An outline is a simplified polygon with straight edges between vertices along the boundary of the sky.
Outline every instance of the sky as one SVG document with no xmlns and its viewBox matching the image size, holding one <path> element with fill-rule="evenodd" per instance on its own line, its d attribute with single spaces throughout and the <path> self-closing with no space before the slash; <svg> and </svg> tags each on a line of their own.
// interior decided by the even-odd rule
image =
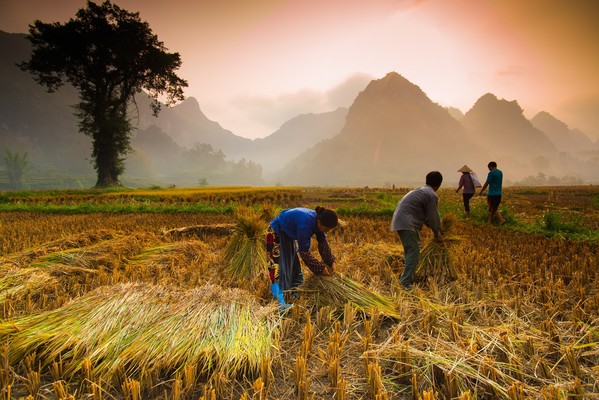
<svg viewBox="0 0 599 400">
<path fill-rule="evenodd" d="M 177 74 L 189 82 L 184 94 L 196 98 L 204 115 L 237 135 L 250 138 L 264 137 L 274 132 L 286 121 L 300 114 L 329 112 L 339 107 L 348 107 L 372 79 L 380 79 L 393 70 L 420 87 L 433 102 L 467 112 L 482 95 L 491 93 L 502 99 L 518 102 L 529 119 L 540 111 L 549 112 L 572 128 L 580 129 L 594 140 L 599 140 L 599 23 L 599 0 L 222 0 L 114 0 L 115 4 L 131 12 L 138 12 L 170 52 L 179 52 L 183 63 Z M 85 0 L 0 0 L 0 30 L 12 33 L 26 33 L 33 20 L 64 23 L 87 4 Z"/>
</svg>

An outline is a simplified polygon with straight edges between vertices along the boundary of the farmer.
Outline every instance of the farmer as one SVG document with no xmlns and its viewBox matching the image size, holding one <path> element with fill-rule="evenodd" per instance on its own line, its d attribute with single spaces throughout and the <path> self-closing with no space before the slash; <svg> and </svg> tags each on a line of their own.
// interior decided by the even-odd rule
<svg viewBox="0 0 599 400">
<path fill-rule="evenodd" d="M 472 176 L 473 170 L 466 165 L 465 165 L 457 171 L 462 173 L 456 191 L 457 194 L 462 187 L 463 189 L 463 202 L 465 213 L 466 219 L 470 219 L 470 200 L 474 195 L 476 191 L 475 186 L 476 185 Z"/>
<path fill-rule="evenodd" d="M 294 208 L 284 210 L 270 222 L 266 239 L 269 256 L 269 274 L 271 282 L 271 289 L 274 299 L 278 301 L 280 305 L 286 308 L 283 292 L 297 287 L 302 284 L 304 279 L 298 255 L 306 265 L 313 273 L 328 276 L 333 274 L 335 267 L 335 258 L 332 253 L 325 234 L 338 225 L 338 217 L 335 211 L 318 206 L 313 210 L 305 208 Z M 322 262 L 313 256 L 310 250 L 312 236 L 315 236 L 318 242 L 318 249 Z"/>
<path fill-rule="evenodd" d="M 497 169 L 497 164 L 494 160 L 488 163 L 489 172 L 486 181 L 480 191 L 479 195 L 482 195 L 486 188 L 489 188 L 487 195 L 488 211 L 488 223 L 491 223 L 495 216 L 498 220 L 500 225 L 504 225 L 505 220 L 501 215 L 498 210 L 502 197 L 502 186 L 503 174 L 501 170 Z"/>
<path fill-rule="evenodd" d="M 414 281 L 417 266 L 420 252 L 419 233 L 424 223 L 433 231 L 436 240 L 442 241 L 441 224 L 438 208 L 438 197 L 436 192 L 441 185 L 443 178 L 441 173 L 437 171 L 431 171 L 426 176 L 425 186 L 413 190 L 408 193 L 398 202 L 393 215 L 391 227 L 391 231 L 397 231 L 404 249 L 404 269 L 399 281 L 406 289 L 410 289 Z"/>
</svg>

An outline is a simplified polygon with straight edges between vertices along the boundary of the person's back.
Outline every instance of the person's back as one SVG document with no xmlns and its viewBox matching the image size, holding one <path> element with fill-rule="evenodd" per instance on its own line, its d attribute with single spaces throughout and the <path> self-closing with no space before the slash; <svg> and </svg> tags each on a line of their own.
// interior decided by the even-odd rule
<svg viewBox="0 0 599 400">
<path fill-rule="evenodd" d="M 488 196 L 498 196 L 502 195 L 502 186 L 503 174 L 501 170 L 495 168 L 488 172 L 487 180 L 489 184 L 488 187 Z"/>
<path fill-rule="evenodd" d="M 429 186 L 424 186 L 413 190 L 406 194 L 400 201 L 395 209 L 392 221 L 391 231 L 408 230 L 418 232 L 425 223 L 436 233 L 440 228 L 440 224 L 437 206 L 437 196 L 434 189 Z"/>
<path fill-rule="evenodd" d="M 426 186 L 415 189 L 406 194 L 398 203 L 394 212 L 391 225 L 391 230 L 398 233 L 404 249 L 404 269 L 400 278 L 400 283 L 409 289 L 412 285 L 419 256 L 419 231 L 425 223 L 433 232 L 437 240 L 442 241 L 443 239 L 441 231 L 440 217 L 438 211 L 438 199 L 436 192 L 441 185 L 443 178 L 440 172 L 436 171 L 431 171 L 426 176 Z"/>
</svg>

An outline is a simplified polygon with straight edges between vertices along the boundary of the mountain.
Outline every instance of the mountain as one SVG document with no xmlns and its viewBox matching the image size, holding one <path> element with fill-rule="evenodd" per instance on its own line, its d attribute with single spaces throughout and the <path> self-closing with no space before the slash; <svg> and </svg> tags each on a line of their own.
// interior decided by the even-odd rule
<svg viewBox="0 0 599 400">
<path fill-rule="evenodd" d="M 201 111 L 198 101 L 193 97 L 189 97 L 182 102 L 172 107 L 163 107 L 157 118 L 151 115 L 150 108 L 144 104 L 140 107 L 139 129 L 142 130 L 154 125 L 158 127 L 165 132 L 179 145 L 190 149 L 197 144 L 210 144 L 213 148 L 221 150 L 231 158 L 238 158 L 237 152 L 250 144 L 251 140 L 236 135 L 221 127 L 219 123 L 211 120 Z"/>
<path fill-rule="evenodd" d="M 55 169 L 68 168 L 79 172 L 92 171 L 92 167 L 87 159 L 91 149 L 91 142 L 89 138 L 77 132 L 77 121 L 70 106 L 77 101 L 77 92 L 71 87 L 65 86 L 58 96 L 47 92 L 33 80 L 30 74 L 19 69 L 16 64 L 27 60 L 32 50 L 24 34 L 11 34 L 0 31 L 0 111 L 0 149 L 10 149 L 14 151 L 27 152 L 30 161 L 35 159 L 37 164 L 44 169 Z"/>
<path fill-rule="evenodd" d="M 423 183 L 425 174 L 432 170 L 455 171 L 465 163 L 477 163 L 478 148 L 470 141 L 468 132 L 446 109 L 431 101 L 421 89 L 393 71 L 380 80 L 373 80 L 358 96 L 350 108 L 344 126 L 339 134 L 316 145 L 288 164 L 277 177 L 278 181 L 287 184 L 344 185 L 415 184 Z"/>
<path fill-rule="evenodd" d="M 435 169 L 443 173 L 447 182 L 457 181 L 459 167 L 468 163 L 482 178 L 489 160 L 496 160 L 505 173 L 507 184 L 531 175 L 564 176 L 595 182 L 598 163 L 597 142 L 593 145 L 583 133 L 542 112 L 529 122 L 516 101 L 501 100 L 491 93 L 483 95 L 466 114 L 453 107 L 444 108 L 431 101 L 421 89 L 393 71 L 381 79 L 371 81 L 357 97 L 349 109 L 342 108 L 326 113 L 300 115 L 288 121 L 266 138 L 252 140 L 238 136 L 208 118 L 202 111 L 198 100 L 190 98 L 173 107 L 163 107 L 158 117 L 151 116 L 148 96 L 137 96 L 136 106 L 129 109 L 134 130 L 131 137 L 132 153 L 128 154 L 123 182 L 131 186 L 153 184 L 195 185 L 200 181 L 211 185 L 230 184 L 375 185 L 420 185 L 428 171 Z M 79 132 L 72 105 L 78 102 L 78 92 L 68 84 L 51 94 L 15 65 L 28 59 L 31 48 L 24 34 L 0 33 L 0 156 L 7 150 L 29 154 L 31 188 L 78 187 L 92 185 L 94 172 L 91 163 L 91 139 Z M 3 184 L 4 164 L 0 163 L 0 188 Z"/>
<path fill-rule="evenodd" d="M 533 126 L 545 133 L 545 134 L 560 152 L 570 152 L 574 153 L 591 149 L 595 144 L 583 133 L 579 130 L 575 129 L 571 129 L 563 122 L 546 112 L 539 112 L 530 120 Z"/>
<path fill-rule="evenodd" d="M 243 159 L 254 161 L 262 166 L 265 173 L 271 173 L 280 168 L 291 159 L 318 142 L 333 136 L 339 132 L 345 121 L 347 109 L 341 108 L 331 112 L 318 114 L 306 114 L 298 116 L 284 123 L 278 130 L 264 138 L 252 140 L 238 136 L 220 126 L 217 122 L 209 120 L 201 110 L 198 102 L 194 97 L 189 97 L 179 104 L 171 108 L 164 108 L 157 117 L 152 116 L 147 105 L 140 103 L 139 128 L 143 130 L 155 125 L 165 132 L 180 146 L 187 148 L 191 148 L 197 144 L 209 144 L 216 150 L 222 151 L 228 159 L 237 161 Z"/>
<path fill-rule="evenodd" d="M 478 144 L 494 159 L 515 160 L 522 158 L 528 159 L 540 156 L 554 156 L 557 152 L 556 147 L 542 131 L 536 128 L 532 124 L 523 114 L 523 110 L 516 101 L 510 101 L 499 99 L 491 93 L 487 93 L 477 100 L 473 107 L 465 115 L 461 122 L 473 136 Z"/>
<path fill-rule="evenodd" d="M 348 110 L 342 107 L 330 112 L 318 114 L 304 114 L 296 117 L 286 122 L 275 132 L 264 138 L 254 140 L 246 150 L 244 157 L 255 161 L 262 165 L 265 173 L 271 174 L 279 170 L 295 157 L 321 141 L 332 137 L 339 133 L 344 124 Z"/>
</svg>

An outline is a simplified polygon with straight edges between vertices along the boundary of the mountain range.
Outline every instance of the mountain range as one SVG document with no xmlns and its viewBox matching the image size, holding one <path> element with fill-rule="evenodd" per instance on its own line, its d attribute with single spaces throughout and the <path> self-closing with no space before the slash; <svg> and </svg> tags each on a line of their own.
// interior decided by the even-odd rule
<svg viewBox="0 0 599 400">
<path fill-rule="evenodd" d="M 464 115 L 457 109 L 443 107 L 435 103 L 417 86 L 394 71 L 382 78 L 371 81 L 348 109 L 341 107 L 326 113 L 300 115 L 286 122 L 277 130 L 264 138 L 252 140 L 238 136 L 211 120 L 202 112 L 199 101 L 192 97 L 171 108 L 164 107 L 157 118 L 151 115 L 148 98 L 139 95 L 136 109 L 131 111 L 131 122 L 136 127 L 131 142 L 134 152 L 129 155 L 123 181 L 192 186 L 201 182 L 212 185 L 229 184 L 340 185 L 422 185 L 426 172 L 439 169 L 451 183 L 460 177 L 456 170 L 466 163 L 481 175 L 485 174 L 488 161 L 495 160 L 506 176 L 507 182 L 514 182 L 540 174 L 562 178 L 573 178 L 578 182 L 596 182 L 599 163 L 599 146 L 582 133 L 543 111 L 528 121 L 517 102 L 499 99 L 491 93 L 483 94 Z M 90 162 L 91 140 L 79 132 L 71 105 L 77 101 L 77 92 L 67 85 L 56 93 L 49 94 L 14 64 L 28 59 L 31 49 L 25 35 L 0 32 L 0 149 L 27 153 L 37 179 L 41 181 L 46 171 L 61 171 L 66 175 L 94 175 Z"/>
</svg>

